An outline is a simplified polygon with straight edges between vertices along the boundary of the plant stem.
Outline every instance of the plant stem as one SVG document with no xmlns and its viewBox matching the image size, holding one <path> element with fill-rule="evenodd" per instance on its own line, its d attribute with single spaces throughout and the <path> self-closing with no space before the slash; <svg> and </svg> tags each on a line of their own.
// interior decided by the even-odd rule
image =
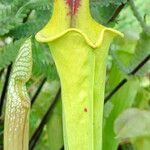
<svg viewBox="0 0 150 150">
<path fill-rule="evenodd" d="M 54 108 L 58 100 L 61 93 L 61 91 L 60 86 L 58 90 L 58 91 L 53 101 L 50 105 L 47 111 L 43 117 L 40 124 L 39 125 L 32 136 L 30 140 L 29 147 L 30 150 L 33 150 L 36 144 L 39 139 L 44 127 L 48 120 L 48 118 L 50 114 Z"/>
<path fill-rule="evenodd" d="M 120 13 L 123 8 L 124 8 L 125 4 L 121 4 L 120 6 L 116 8 L 112 15 L 107 22 L 107 24 L 114 21 Z"/>
<path fill-rule="evenodd" d="M 31 108 L 34 103 L 40 92 L 45 83 L 46 83 L 47 79 L 48 78 L 44 78 L 41 82 L 37 90 L 31 100 Z"/>
<path fill-rule="evenodd" d="M 0 117 L 2 114 L 2 110 L 4 101 L 7 91 L 8 83 L 9 79 L 12 66 L 12 64 L 10 64 L 7 69 L 6 78 L 5 76 L 5 81 L 2 92 L 0 99 Z"/>
<path fill-rule="evenodd" d="M 135 75 L 145 64 L 146 63 L 150 60 L 150 54 L 142 60 L 128 75 Z M 109 94 L 105 97 L 105 103 L 120 89 L 127 81 L 127 79 L 123 79 Z"/>
<path fill-rule="evenodd" d="M 0 70 L 0 77 L 1 77 L 4 71 L 4 69 Z"/>
</svg>

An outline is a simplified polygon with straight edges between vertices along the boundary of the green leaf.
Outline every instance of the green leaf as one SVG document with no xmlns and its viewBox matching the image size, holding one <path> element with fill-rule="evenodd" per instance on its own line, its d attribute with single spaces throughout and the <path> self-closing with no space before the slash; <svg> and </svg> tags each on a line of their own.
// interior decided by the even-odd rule
<svg viewBox="0 0 150 150">
<path fill-rule="evenodd" d="M 139 23 L 135 17 L 134 18 L 133 12 L 132 12 L 130 7 L 128 6 L 129 7 L 125 7 L 121 12 L 118 18 L 118 24 L 116 24 L 116 28 L 119 29 L 123 30 L 124 31 L 128 31 L 128 29 L 131 29 L 137 31 L 141 31 L 141 26 L 140 28 Z M 150 1 L 148 0 L 144 0 L 144 4 L 142 0 L 134 0 L 135 4 L 138 9 L 138 10 L 147 24 L 149 24 L 150 22 L 150 10 L 148 6 L 150 5 Z"/>
<path fill-rule="evenodd" d="M 54 109 L 49 120 L 47 124 L 48 140 L 49 145 L 49 149 L 56 150 L 60 150 L 62 148 L 63 144 L 63 132 L 62 117 L 62 108 L 61 99 L 59 100 L 58 101 L 55 108 Z"/>
<path fill-rule="evenodd" d="M 144 89 L 145 88 L 140 88 L 137 94 L 134 105 L 132 106 L 142 109 L 150 109 L 149 103 L 150 93 L 150 92 Z"/>
<path fill-rule="evenodd" d="M 113 5 L 106 6 L 101 4 L 101 2 L 93 1 L 91 3 L 91 13 L 94 19 L 100 23 L 105 24 L 103 25 L 107 25 L 109 21 L 109 20 L 112 16 L 114 12 L 117 8 L 119 6 Z"/>
<path fill-rule="evenodd" d="M 134 101 L 135 97 L 136 96 L 139 82 L 135 79 L 129 81 L 111 98 L 110 102 L 106 103 L 104 109 L 104 120 L 103 137 L 103 150 L 117 150 L 117 145 L 118 147 L 119 142 L 115 137 L 114 129 L 113 128 L 115 119 L 116 119 L 121 112 L 130 107 L 131 107 Z M 132 90 L 133 89 L 135 90 Z"/>
<path fill-rule="evenodd" d="M 34 104 L 32 107 L 30 115 L 30 136 L 32 136 L 35 131 L 35 130 L 38 126 L 41 121 L 42 118 L 53 101 L 55 96 L 58 89 L 58 86 L 60 86 L 58 81 L 47 81 L 44 85 Z M 49 149 L 49 145 L 48 136 L 52 133 L 48 133 L 48 130 L 46 126 L 45 127 L 43 130 L 42 135 L 41 135 L 39 140 L 36 145 L 35 149 L 38 150 L 47 150 Z M 56 114 L 58 115 L 57 113 L 53 112 L 55 116 Z M 53 115 L 50 115 L 50 117 L 53 117 Z M 55 111 L 57 112 L 56 109 Z"/>
<path fill-rule="evenodd" d="M 115 121 L 114 128 L 116 134 L 116 138 L 121 139 L 137 138 L 141 137 L 150 136 L 150 125 L 149 127 L 150 121 L 150 112 L 145 110 L 141 110 L 136 108 L 131 108 L 126 110 L 119 115 Z"/>
<path fill-rule="evenodd" d="M 113 129 L 114 124 L 115 120 L 121 112 L 128 108 L 132 106 L 133 103 L 137 93 L 139 86 L 139 81 L 135 78 L 131 78 L 125 85 L 121 87 L 105 105 L 104 110 L 104 115 L 103 134 L 103 150 L 117 150 L 117 149 L 119 142 L 120 141 L 115 138 L 115 133 Z M 109 78 L 107 82 L 107 89 L 106 87 L 108 94 L 125 76 L 117 67 L 113 61 L 112 67 L 111 69 Z M 133 89 L 135 90 L 132 90 Z"/>
<path fill-rule="evenodd" d="M 117 138 L 123 141 L 124 140 L 129 139 L 132 143 L 136 150 L 149 150 L 150 142 L 150 125 L 149 127 L 150 121 L 150 111 L 135 108 L 131 108 L 124 111 L 124 112 L 120 114 L 118 118 L 116 119 L 114 129 L 115 129 L 116 137 Z"/>
<path fill-rule="evenodd" d="M 130 73 L 131 71 L 149 55 L 150 55 L 150 37 L 146 35 L 147 34 L 143 32 L 140 34 L 140 38 L 137 42 L 137 44 L 136 45 L 136 41 L 130 41 L 132 40 L 127 38 L 120 40 L 118 40 L 119 44 L 117 45 L 116 43 L 116 46 L 111 53 L 116 63 L 120 69 L 121 70 L 126 74 Z M 148 62 L 147 65 L 146 63 L 142 69 L 143 70 L 138 71 L 136 74 L 141 76 L 148 72 L 150 70 L 150 66 Z M 127 42 L 129 44 L 126 46 Z"/>
</svg>

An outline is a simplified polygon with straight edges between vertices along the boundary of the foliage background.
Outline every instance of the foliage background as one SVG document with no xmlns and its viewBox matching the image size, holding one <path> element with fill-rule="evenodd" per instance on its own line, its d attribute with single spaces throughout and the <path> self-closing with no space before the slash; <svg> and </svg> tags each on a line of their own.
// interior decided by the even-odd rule
<svg viewBox="0 0 150 150">
<path fill-rule="evenodd" d="M 113 150 L 117 149 L 128 150 L 148 150 L 150 143 L 150 126 L 147 125 L 150 123 L 149 107 L 150 101 L 150 61 L 148 61 L 150 54 L 150 37 L 144 29 L 140 25 L 137 18 L 133 15 L 133 11 L 130 7 L 130 5 L 127 0 L 91 0 L 91 14 L 96 21 L 104 25 L 115 28 L 123 32 L 125 35 L 125 39 L 115 39 L 110 48 L 107 66 L 106 95 L 106 100 L 104 112 L 103 145 L 103 150 Z M 57 101 L 55 107 L 49 107 L 56 98 L 55 97 L 60 86 L 56 69 L 47 45 L 36 42 L 34 38 L 35 33 L 41 29 L 47 22 L 50 19 L 53 9 L 51 0 L 0 0 L 0 92 L 1 90 L 0 105 L 1 114 L 0 123 L 0 149 L 3 149 L 3 125 L 5 105 L 6 101 L 7 85 L 9 78 L 11 67 L 11 65 L 15 59 L 19 49 L 27 37 L 32 36 L 33 66 L 32 77 L 27 85 L 29 94 L 32 101 L 32 106 L 30 118 L 30 149 L 41 150 L 56 150 L 63 149 L 61 97 L 57 97 Z M 135 0 L 136 9 L 138 10 L 145 24 L 150 25 L 150 0 Z M 123 80 L 126 82 L 123 86 L 121 83 L 121 88 L 111 96 L 109 95 L 114 88 Z M 134 72 L 133 71 L 139 64 L 144 64 L 138 71 Z M 45 120 L 43 117 L 48 110 L 50 110 Z M 41 131 L 41 135 L 32 136 L 39 131 Z M 146 58 L 148 58 L 146 62 L 141 62 Z M 42 126 L 38 127 L 43 119 Z M 108 100 L 108 95 L 110 96 Z"/>
</svg>

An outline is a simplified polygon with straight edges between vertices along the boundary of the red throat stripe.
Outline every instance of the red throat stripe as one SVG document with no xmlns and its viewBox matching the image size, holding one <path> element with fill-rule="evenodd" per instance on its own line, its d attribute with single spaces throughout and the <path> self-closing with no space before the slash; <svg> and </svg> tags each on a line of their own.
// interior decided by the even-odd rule
<svg viewBox="0 0 150 150">
<path fill-rule="evenodd" d="M 80 4 L 81 0 L 65 0 L 67 5 L 70 7 L 71 12 L 68 14 L 73 15 L 75 15 L 77 13 L 78 9 L 80 6 Z"/>
</svg>

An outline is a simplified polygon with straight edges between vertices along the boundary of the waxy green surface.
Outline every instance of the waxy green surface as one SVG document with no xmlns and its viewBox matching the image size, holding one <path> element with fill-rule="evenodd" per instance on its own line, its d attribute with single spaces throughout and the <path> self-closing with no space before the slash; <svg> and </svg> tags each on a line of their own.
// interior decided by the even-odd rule
<svg viewBox="0 0 150 150">
<path fill-rule="evenodd" d="M 65 150 L 101 150 L 102 146 L 102 118 L 103 114 L 104 92 L 105 87 L 106 65 L 106 60 L 109 47 L 111 40 L 117 35 L 123 36 L 121 33 L 112 29 L 104 27 L 93 20 L 90 14 L 89 4 L 89 0 L 77 0 L 73 1 L 61 0 L 54 0 L 53 2 L 54 8 L 52 17 L 46 26 L 36 35 L 36 39 L 40 42 L 46 42 L 48 43 L 57 68 L 60 78 L 62 90 L 63 118 L 64 138 L 65 146 Z"/>
</svg>

